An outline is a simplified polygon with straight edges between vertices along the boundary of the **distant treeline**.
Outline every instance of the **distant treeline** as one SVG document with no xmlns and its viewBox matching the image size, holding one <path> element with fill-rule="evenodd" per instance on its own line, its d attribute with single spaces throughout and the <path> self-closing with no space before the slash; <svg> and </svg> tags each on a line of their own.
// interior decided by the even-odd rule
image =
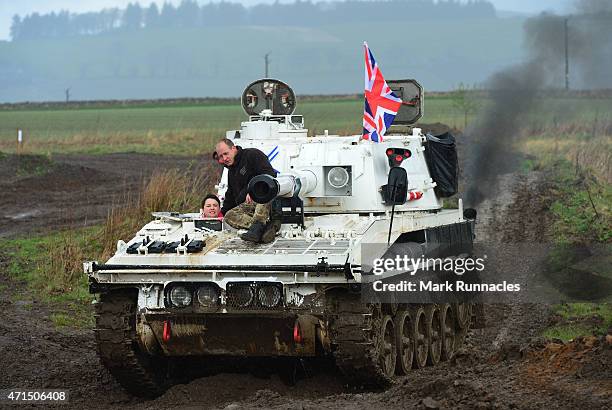
<svg viewBox="0 0 612 410">
<path fill-rule="evenodd" d="M 184 0 L 176 7 L 168 2 L 160 8 L 154 3 L 144 7 L 137 2 L 129 4 L 125 9 L 111 8 L 97 12 L 71 13 L 65 10 L 46 14 L 33 13 L 22 17 L 16 14 L 13 18 L 10 33 L 12 41 L 47 38 L 94 35 L 118 31 L 133 31 L 153 28 L 235 26 L 244 25 L 289 26 L 317 26 L 329 24 L 360 23 L 368 31 L 368 21 L 402 21 L 409 33 L 410 19 L 420 20 L 427 19 L 458 19 L 495 18 L 494 5 L 485 0 L 471 0 L 464 4 L 457 0 L 396 0 L 382 1 L 368 0 L 362 1 L 350 0 L 343 2 L 325 2 L 297 1 L 290 4 L 261 4 L 250 7 L 246 7 L 238 3 L 227 2 L 200 4 L 193 0 Z"/>
</svg>

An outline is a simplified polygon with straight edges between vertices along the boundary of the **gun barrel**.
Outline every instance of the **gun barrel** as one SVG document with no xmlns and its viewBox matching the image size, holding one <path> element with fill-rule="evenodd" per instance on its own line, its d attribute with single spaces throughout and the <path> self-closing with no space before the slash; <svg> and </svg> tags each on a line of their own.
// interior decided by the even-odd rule
<svg viewBox="0 0 612 410">
<path fill-rule="evenodd" d="M 288 174 L 280 175 L 275 178 L 269 175 L 258 175 L 250 180 L 247 190 L 253 200 L 258 203 L 267 203 L 278 197 L 291 197 L 297 194 L 301 196 L 311 192 L 316 186 L 316 178 L 313 172 L 307 171 L 301 171 L 296 174 Z"/>
</svg>

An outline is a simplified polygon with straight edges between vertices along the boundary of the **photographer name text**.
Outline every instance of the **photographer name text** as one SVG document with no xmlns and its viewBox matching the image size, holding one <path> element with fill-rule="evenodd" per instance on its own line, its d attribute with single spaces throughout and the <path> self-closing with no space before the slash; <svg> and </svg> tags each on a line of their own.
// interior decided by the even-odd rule
<svg viewBox="0 0 612 410">
<path fill-rule="evenodd" d="M 454 282 L 447 281 L 443 283 L 431 281 L 422 281 L 402 281 L 398 283 L 384 283 L 381 281 L 376 281 L 372 283 L 374 291 L 381 292 L 516 292 L 520 291 L 520 284 L 516 283 L 508 283 L 504 281 L 501 283 L 471 283 L 458 280 Z"/>
</svg>

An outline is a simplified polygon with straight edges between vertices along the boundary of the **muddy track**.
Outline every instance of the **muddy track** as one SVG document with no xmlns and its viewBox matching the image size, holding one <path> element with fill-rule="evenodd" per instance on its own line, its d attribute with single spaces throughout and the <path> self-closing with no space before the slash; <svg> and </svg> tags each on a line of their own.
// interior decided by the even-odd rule
<svg viewBox="0 0 612 410">
<path fill-rule="evenodd" d="M 531 359 L 528 352 L 539 352 L 543 345 L 537 336 L 549 320 L 547 306 L 520 303 L 488 305 L 486 309 L 487 328 L 470 331 L 465 344 L 452 361 L 419 370 L 400 378 L 384 391 L 347 391 L 337 372 L 327 367 L 318 368 L 312 376 L 299 381 L 294 387 L 288 387 L 274 374 L 267 376 L 261 370 L 257 377 L 248 373 L 220 373 L 195 379 L 171 388 L 159 398 L 149 401 L 130 396 L 117 384 L 100 362 L 96 353 L 93 330 L 56 330 L 49 319 L 49 308 L 18 291 L 24 285 L 10 280 L 5 273 L 7 258 L 0 248 L 0 284 L 0 316 L 0 356 L 4 362 L 0 374 L 0 388 L 61 388 L 70 390 L 71 403 L 74 408 L 93 407 L 146 409 L 193 406 L 199 408 L 342 408 L 361 409 L 384 408 L 392 409 L 419 408 L 560 408 L 610 408 L 612 385 L 605 372 L 611 365 L 604 362 L 603 370 L 577 378 L 575 373 L 548 371 L 549 361 Z M 478 232 L 480 240 L 501 242 L 530 240 L 533 232 L 545 233 L 545 200 L 541 194 L 545 178 L 542 174 L 523 175 L 507 174 L 499 178 L 501 196 L 480 206 Z M 517 277 L 525 277 L 540 265 L 538 255 L 532 255 L 516 268 Z M 66 163 L 71 166 L 82 166 L 77 159 L 68 159 Z M 37 194 L 45 200 L 44 189 Z"/>
</svg>

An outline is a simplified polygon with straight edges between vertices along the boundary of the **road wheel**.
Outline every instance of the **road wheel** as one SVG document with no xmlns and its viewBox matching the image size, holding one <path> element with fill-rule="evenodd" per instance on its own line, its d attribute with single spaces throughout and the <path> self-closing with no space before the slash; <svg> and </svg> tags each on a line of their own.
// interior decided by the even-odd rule
<svg viewBox="0 0 612 410">
<path fill-rule="evenodd" d="M 397 359 L 396 368 L 396 373 L 400 375 L 406 375 L 412 367 L 414 352 L 413 323 L 409 310 L 399 310 L 396 315 L 394 320 L 396 333 Z"/>
<path fill-rule="evenodd" d="M 455 319 L 451 305 L 447 303 L 440 306 L 440 315 L 442 326 L 442 332 L 441 336 L 442 344 L 442 360 L 449 360 L 453 357 L 455 350 L 455 325 L 456 327 Z"/>
<path fill-rule="evenodd" d="M 472 309 L 472 305 L 469 303 L 461 303 L 453 305 L 455 309 L 456 315 L 456 330 L 454 346 L 455 344 L 455 350 L 459 349 L 463 344 L 467 335 L 471 322 Z"/>
<path fill-rule="evenodd" d="M 385 376 L 392 377 L 395 372 L 397 354 L 396 341 L 396 334 L 393 320 L 390 315 L 386 315 L 382 318 L 380 332 L 379 357 L 380 366 Z"/>
<path fill-rule="evenodd" d="M 432 304 L 425 307 L 425 315 L 427 319 L 427 338 L 429 346 L 428 347 L 429 352 L 427 361 L 429 365 L 436 365 L 440 361 L 442 346 L 442 325 L 439 307 Z"/>
<path fill-rule="evenodd" d="M 456 313 L 457 325 L 458 329 L 464 329 L 469 326 L 469 324 L 471 317 L 471 305 L 467 303 L 458 303 L 454 305 L 454 307 Z"/>
<path fill-rule="evenodd" d="M 421 307 L 411 309 L 411 314 L 413 321 L 413 329 L 412 336 L 415 344 L 414 355 L 414 359 L 413 368 L 422 368 L 426 366 L 427 362 L 429 344 L 427 338 L 427 318 L 424 309 Z"/>
</svg>

